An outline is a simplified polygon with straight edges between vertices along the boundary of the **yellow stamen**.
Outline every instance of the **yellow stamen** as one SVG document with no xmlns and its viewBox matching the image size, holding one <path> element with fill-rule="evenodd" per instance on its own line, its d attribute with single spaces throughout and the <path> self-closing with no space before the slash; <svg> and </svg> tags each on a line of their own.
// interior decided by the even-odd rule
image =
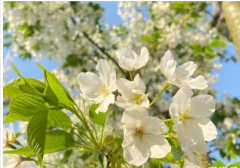
<svg viewBox="0 0 240 168">
<path fill-rule="evenodd" d="M 181 113 L 183 114 L 180 114 L 179 119 L 179 121 L 186 122 L 188 120 L 192 119 L 192 117 L 185 113 Z"/>
<path fill-rule="evenodd" d="M 132 98 L 132 99 L 136 104 L 140 104 L 142 101 L 142 94 L 134 94 Z"/>
<path fill-rule="evenodd" d="M 135 136 L 141 138 L 142 138 L 144 134 L 145 134 L 144 129 L 141 125 L 140 127 L 136 127 L 135 130 Z"/>
<path fill-rule="evenodd" d="M 106 96 L 110 93 L 109 92 L 108 88 L 104 85 L 100 88 L 100 94 Z"/>
</svg>

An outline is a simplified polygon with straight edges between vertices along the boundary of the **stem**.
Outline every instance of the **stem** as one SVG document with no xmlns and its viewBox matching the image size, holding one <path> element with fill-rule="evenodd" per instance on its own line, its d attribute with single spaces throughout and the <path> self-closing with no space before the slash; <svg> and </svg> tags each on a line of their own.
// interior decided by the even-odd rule
<svg viewBox="0 0 240 168">
<path fill-rule="evenodd" d="M 129 72 L 131 82 L 132 80 L 133 82 L 134 71 L 135 70 Z"/>
<path fill-rule="evenodd" d="M 105 123 L 104 126 L 102 128 L 101 137 L 100 141 L 100 145 L 101 147 L 103 143 L 103 139 L 105 132 Z"/>
<path fill-rule="evenodd" d="M 150 104 L 151 107 L 159 98 L 163 93 L 170 85 L 169 83 L 165 83 L 164 85 L 163 83 L 163 88 L 162 89 L 154 99 Z"/>
</svg>

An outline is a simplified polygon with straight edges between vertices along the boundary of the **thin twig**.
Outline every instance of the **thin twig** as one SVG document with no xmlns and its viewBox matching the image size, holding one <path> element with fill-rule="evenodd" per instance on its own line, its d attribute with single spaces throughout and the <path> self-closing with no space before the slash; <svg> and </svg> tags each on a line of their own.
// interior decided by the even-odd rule
<svg viewBox="0 0 240 168">
<path fill-rule="evenodd" d="M 84 36 L 85 37 L 90 41 L 88 42 L 90 42 L 99 50 L 105 55 L 118 67 L 120 71 L 124 74 L 124 71 L 123 70 L 119 65 L 115 59 L 102 48 L 90 38 L 88 34 L 84 31 L 82 31 L 82 33 Z"/>
</svg>

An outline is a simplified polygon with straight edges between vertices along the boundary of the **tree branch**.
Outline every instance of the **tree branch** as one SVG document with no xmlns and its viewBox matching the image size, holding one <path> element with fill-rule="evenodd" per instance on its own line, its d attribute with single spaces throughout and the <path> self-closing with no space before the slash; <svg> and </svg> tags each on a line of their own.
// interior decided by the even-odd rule
<svg viewBox="0 0 240 168">
<path fill-rule="evenodd" d="M 116 60 L 111 56 L 102 48 L 90 38 L 88 34 L 84 31 L 82 31 L 83 36 L 88 39 L 89 42 L 91 43 L 99 50 L 105 55 L 118 67 L 120 71 L 124 74 L 124 73 L 123 69 L 119 66 Z"/>
</svg>

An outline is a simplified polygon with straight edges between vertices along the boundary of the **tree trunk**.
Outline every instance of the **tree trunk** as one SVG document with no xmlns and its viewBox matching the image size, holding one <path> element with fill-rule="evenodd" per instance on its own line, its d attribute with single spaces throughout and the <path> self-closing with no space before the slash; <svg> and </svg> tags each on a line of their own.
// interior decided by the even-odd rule
<svg viewBox="0 0 240 168">
<path fill-rule="evenodd" d="M 227 26 L 230 32 L 232 38 L 235 45 L 235 47 L 239 56 L 239 60 L 240 58 L 240 2 L 227 1 L 223 1 L 225 2 L 222 2 L 222 8 L 225 20 L 226 20 Z"/>
</svg>

